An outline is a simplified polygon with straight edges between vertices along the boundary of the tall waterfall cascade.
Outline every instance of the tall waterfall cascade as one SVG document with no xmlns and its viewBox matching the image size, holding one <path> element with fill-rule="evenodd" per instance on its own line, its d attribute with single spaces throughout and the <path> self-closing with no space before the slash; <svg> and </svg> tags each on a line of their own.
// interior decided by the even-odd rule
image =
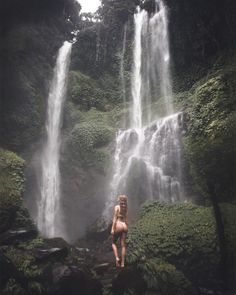
<svg viewBox="0 0 236 295">
<path fill-rule="evenodd" d="M 59 51 L 57 58 L 56 65 L 54 69 L 53 77 L 50 88 L 48 99 L 46 127 L 46 140 L 41 159 L 41 170 L 40 193 L 38 204 L 37 224 L 40 231 L 43 235 L 49 238 L 60 236 L 61 237 L 65 237 L 65 233 L 63 227 L 63 213 L 61 209 L 60 166 L 59 168 L 60 148 L 61 141 L 60 136 L 61 122 L 63 106 L 66 94 L 67 83 L 67 79 L 70 61 L 72 43 L 65 41 Z"/>
<path fill-rule="evenodd" d="M 116 145 L 113 164 L 113 174 L 110 186 L 110 193 L 108 197 L 104 213 L 104 218 L 110 218 L 114 204 L 119 194 L 126 194 L 129 200 L 130 210 L 136 211 L 143 202 L 149 199 L 158 199 L 162 201 L 173 202 L 183 200 L 184 196 L 182 181 L 181 156 L 182 147 L 181 144 L 181 138 L 183 119 L 181 113 L 174 113 L 172 98 L 172 90 L 170 74 L 170 59 L 168 29 L 168 16 L 167 9 L 162 0 L 156 0 L 156 11 L 151 15 L 138 7 L 134 17 L 135 30 L 134 35 L 132 80 L 131 86 L 132 102 L 130 114 L 130 127 L 125 130 L 118 130 L 116 138 Z M 164 108 L 165 116 L 161 118 L 152 113 L 152 105 L 159 99 L 164 100 Z"/>
</svg>

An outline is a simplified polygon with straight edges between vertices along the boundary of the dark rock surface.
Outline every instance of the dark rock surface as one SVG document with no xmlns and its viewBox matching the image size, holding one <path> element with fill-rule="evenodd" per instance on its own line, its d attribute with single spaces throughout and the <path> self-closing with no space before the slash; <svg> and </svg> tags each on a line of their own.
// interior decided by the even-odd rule
<svg viewBox="0 0 236 295">
<path fill-rule="evenodd" d="M 21 1 L 15 0 L 10 1 L 1 1 L 1 12 L 3 17 L 1 17 L 1 41 L 0 54 L 1 70 L 0 115 L 0 144 L 5 147 L 18 152 L 29 151 L 29 145 L 39 140 L 39 136 L 43 131 L 45 115 L 45 107 L 49 86 L 49 77 L 51 77 L 57 51 L 65 40 L 71 39 L 70 33 L 73 29 L 76 21 L 75 17 L 78 13 L 74 0 L 51 0 L 34 1 L 25 0 Z M 71 20 L 68 21 L 69 16 Z"/>
<path fill-rule="evenodd" d="M 6 285 L 7 281 L 11 278 L 13 278 L 25 289 L 27 288 L 28 284 L 28 280 L 21 271 L 19 271 L 12 261 L 4 255 L 1 249 L 0 250 L 0 266 L 1 264 L 0 271 L 0 288 L 2 288 Z"/>
<path fill-rule="evenodd" d="M 53 276 L 53 285 L 52 290 L 48 291 L 50 295 L 63 295 L 67 294 L 76 295 L 88 295 L 92 294 L 97 295 L 102 295 L 102 287 L 101 283 L 97 280 L 92 278 L 83 270 L 76 266 L 67 266 L 63 265 L 61 266 L 57 266 L 52 270 Z"/>
<path fill-rule="evenodd" d="M 68 254 L 68 248 L 49 248 L 51 249 L 46 249 L 38 250 L 35 256 L 37 264 L 38 263 L 43 263 L 41 262 L 46 261 L 52 259 L 64 259 Z"/>
<path fill-rule="evenodd" d="M 20 242 L 25 241 L 36 238 L 38 234 L 38 231 L 34 228 L 22 228 L 24 229 L 10 230 L 0 235 L 0 245 L 12 245 L 17 244 Z"/>
<path fill-rule="evenodd" d="M 119 273 L 115 278 L 112 283 L 112 290 L 114 295 L 123 295 L 126 291 L 131 289 L 134 290 L 135 294 L 140 295 L 144 294 L 147 288 L 147 285 L 140 273 L 137 269 L 130 267 L 128 267 L 123 270 L 119 272 Z"/>
</svg>

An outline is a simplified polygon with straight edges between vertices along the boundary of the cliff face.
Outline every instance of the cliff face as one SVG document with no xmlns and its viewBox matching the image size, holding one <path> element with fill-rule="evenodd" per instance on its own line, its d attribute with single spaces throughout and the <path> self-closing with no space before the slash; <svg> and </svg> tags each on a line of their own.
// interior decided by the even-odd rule
<svg viewBox="0 0 236 295">
<path fill-rule="evenodd" d="M 167 4 L 170 9 L 170 28 L 173 52 L 175 64 L 185 66 L 193 65 L 196 63 L 205 63 L 207 58 L 218 52 L 220 50 L 231 47 L 233 42 L 235 39 L 235 26 L 236 24 L 232 12 L 235 8 L 235 2 L 231 0 L 223 1 L 225 2 L 219 1 L 176 1 L 168 0 Z"/>
<path fill-rule="evenodd" d="M 77 7 L 73 1 L 1 1 L 1 10 L 3 13 L 1 31 L 1 49 L 0 53 L 1 65 L 1 83 L 2 87 L 1 92 L 1 145 L 15 151 L 22 152 L 29 149 L 29 144 L 34 143 L 39 139 L 44 125 L 45 111 L 45 105 L 52 73 L 55 61 L 55 56 L 63 41 L 70 38 L 70 33 L 74 26 L 76 11 Z"/>
</svg>

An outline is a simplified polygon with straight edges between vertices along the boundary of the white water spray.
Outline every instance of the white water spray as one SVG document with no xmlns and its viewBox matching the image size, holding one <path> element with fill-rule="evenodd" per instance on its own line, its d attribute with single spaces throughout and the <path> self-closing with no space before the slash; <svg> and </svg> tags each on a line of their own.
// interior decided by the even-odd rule
<svg viewBox="0 0 236 295">
<path fill-rule="evenodd" d="M 70 61 L 72 44 L 66 41 L 60 49 L 57 58 L 56 65 L 54 69 L 53 79 L 51 85 L 48 100 L 48 108 L 46 126 L 47 136 L 41 160 L 41 173 L 40 194 L 40 198 L 38 204 L 37 224 L 40 231 L 43 235 L 49 238 L 60 236 L 61 237 L 65 237 L 65 233 L 63 227 L 63 213 L 61 209 L 61 190 L 60 185 L 61 185 L 59 161 L 60 155 L 60 148 L 61 142 L 60 135 L 62 111 L 66 93 L 67 79 Z"/>
<path fill-rule="evenodd" d="M 181 166 L 181 153 L 182 149 L 181 142 L 182 114 L 173 114 L 172 89 L 169 69 L 170 61 L 167 9 L 161 0 L 156 0 L 156 11 L 153 15 L 149 16 L 147 12 L 138 8 L 134 18 L 135 29 L 134 38 L 132 85 L 132 90 L 131 128 L 117 133 L 116 142 L 116 147 L 114 159 L 113 177 L 111 182 L 110 193 L 106 205 L 104 213 L 104 217 L 108 219 L 111 215 L 113 206 L 118 194 L 127 194 L 133 210 L 137 210 L 140 204 L 148 199 L 158 199 L 171 202 L 176 201 L 183 200 L 183 192 Z M 151 108 L 151 103 L 161 98 L 165 101 L 165 106 L 166 118 L 151 120 L 153 116 Z"/>
</svg>

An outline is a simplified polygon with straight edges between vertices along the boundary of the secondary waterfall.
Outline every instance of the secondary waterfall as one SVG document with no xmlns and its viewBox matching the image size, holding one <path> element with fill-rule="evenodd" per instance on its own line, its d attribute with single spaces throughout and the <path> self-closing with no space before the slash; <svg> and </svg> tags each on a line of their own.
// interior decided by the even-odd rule
<svg viewBox="0 0 236 295">
<path fill-rule="evenodd" d="M 127 33 L 127 22 L 124 26 L 123 38 L 121 54 L 120 59 L 120 72 L 119 74 L 120 78 L 120 82 L 121 94 L 124 106 L 125 107 L 127 100 L 126 95 L 127 97 L 126 89 L 125 72 L 125 57 L 126 51 Z M 123 127 L 125 128 L 127 124 L 127 122 L 126 118 L 124 118 L 123 123 Z"/>
<path fill-rule="evenodd" d="M 125 82 L 124 65 L 124 61 L 126 49 L 127 29 L 127 24 L 125 24 L 124 27 L 123 39 L 122 48 L 121 56 L 120 67 L 120 74 L 121 86 L 123 102 L 125 103 L 126 101 L 126 87 Z"/>
<path fill-rule="evenodd" d="M 62 222 L 63 218 L 63 213 L 61 209 L 60 199 L 61 195 L 60 186 L 60 171 L 59 167 L 60 145 L 61 144 L 60 135 L 61 121 L 63 105 L 65 98 L 68 72 L 69 68 L 72 44 L 66 41 L 60 49 L 57 58 L 48 98 L 47 115 L 46 128 L 47 136 L 42 155 L 41 162 L 40 198 L 38 204 L 37 224 L 40 231 L 45 237 L 57 237 L 55 236 L 65 237 L 65 233 L 63 231 L 63 226 Z"/>
<path fill-rule="evenodd" d="M 156 0 L 156 11 L 151 16 L 144 10 L 137 8 L 137 12 L 134 16 L 135 31 L 134 36 L 132 83 L 131 88 L 132 98 L 132 105 L 130 113 L 130 120 L 131 124 L 130 129 L 124 130 L 119 130 L 116 137 L 116 146 L 114 158 L 113 175 L 111 182 L 110 193 L 106 205 L 104 213 L 104 218 L 109 218 L 112 212 L 111 208 L 116 200 L 118 194 L 127 194 L 132 212 L 136 212 L 141 203 L 148 199 L 159 199 L 163 201 L 178 201 L 183 199 L 183 192 L 181 166 L 181 152 L 182 114 L 178 113 L 174 114 L 174 110 L 172 100 L 172 88 L 169 68 L 170 64 L 170 59 L 168 29 L 168 16 L 167 9 L 161 0 Z M 165 117 L 158 119 L 152 111 L 152 103 L 161 98 L 164 102 L 164 109 Z"/>
</svg>

